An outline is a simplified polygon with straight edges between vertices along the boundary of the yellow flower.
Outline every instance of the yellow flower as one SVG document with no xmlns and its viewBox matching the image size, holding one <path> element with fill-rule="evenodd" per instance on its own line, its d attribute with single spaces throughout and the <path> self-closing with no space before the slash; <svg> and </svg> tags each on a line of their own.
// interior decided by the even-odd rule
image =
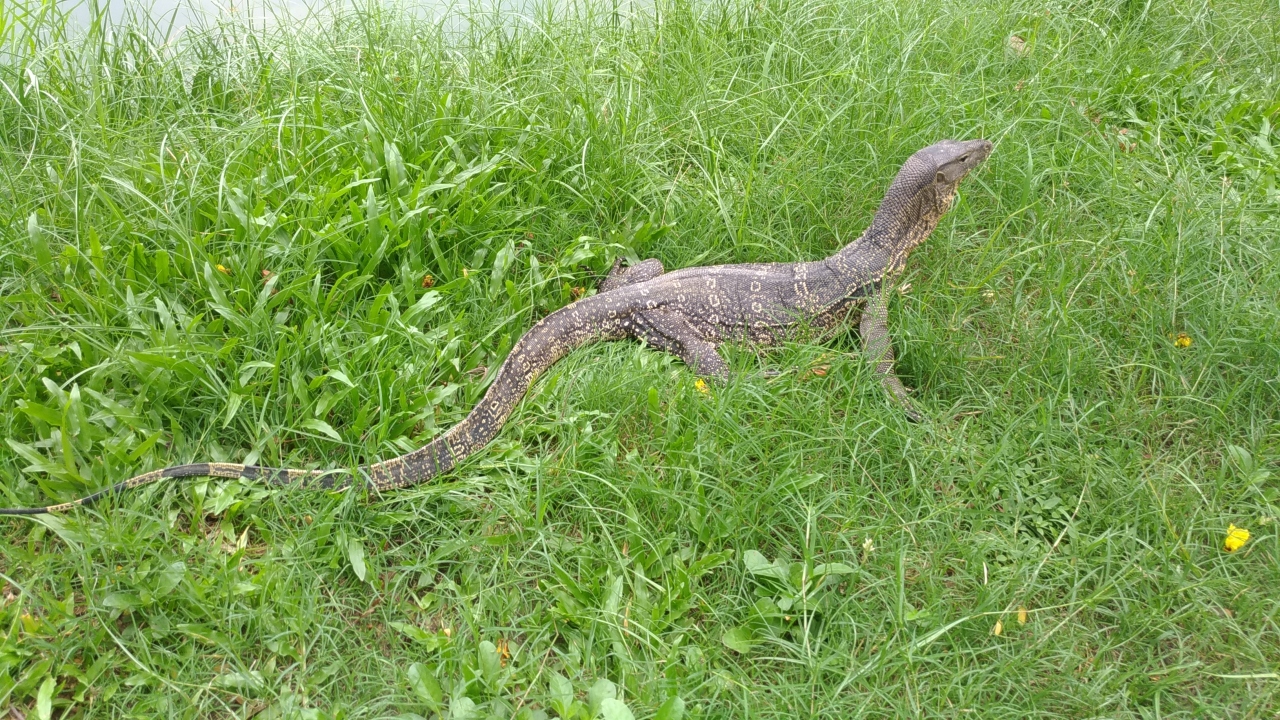
<svg viewBox="0 0 1280 720">
<path fill-rule="evenodd" d="M 705 394 L 709 394 L 710 392 L 707 383 L 702 379 L 700 378 L 695 381 L 695 387 L 698 392 Z"/>
<path fill-rule="evenodd" d="M 220 272 L 226 275 L 230 275 L 231 271 L 226 267 L 221 264 L 216 265 L 216 269 Z"/>
<path fill-rule="evenodd" d="M 504 668 L 511 656 L 508 644 L 506 640 L 500 637 L 496 645 L 496 649 L 500 659 L 500 666 Z"/>
<path fill-rule="evenodd" d="M 1174 341 L 1175 348 L 1184 349 L 1191 346 L 1193 340 L 1184 332 L 1179 332 Z"/>
<path fill-rule="evenodd" d="M 1237 527 L 1229 523 L 1227 534 L 1224 543 L 1225 550 L 1229 552 L 1233 552 L 1243 547 L 1250 537 L 1250 532 L 1246 529 Z"/>
</svg>

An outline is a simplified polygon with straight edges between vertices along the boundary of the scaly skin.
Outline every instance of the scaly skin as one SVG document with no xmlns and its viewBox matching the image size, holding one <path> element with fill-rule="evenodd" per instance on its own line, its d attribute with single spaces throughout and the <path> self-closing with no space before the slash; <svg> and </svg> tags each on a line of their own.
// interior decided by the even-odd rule
<svg viewBox="0 0 1280 720">
<path fill-rule="evenodd" d="M 541 319 L 520 339 L 506 359 L 482 400 L 463 421 L 415 452 L 360 468 L 357 481 L 348 471 L 281 469 L 223 463 L 182 465 L 146 473 L 79 500 L 47 507 L 0 509 L 0 516 L 64 511 L 89 504 L 106 495 L 169 478 L 206 477 L 260 479 L 270 484 L 331 489 L 359 484 L 380 491 L 412 485 L 442 474 L 489 443 L 538 377 L 572 350 L 595 341 L 634 338 L 679 357 L 699 375 L 726 382 L 730 370 L 716 348 L 723 342 L 750 342 L 768 345 L 814 330 L 826 334 L 861 315 L 860 331 L 868 356 L 887 391 L 901 404 L 910 418 L 919 419 L 893 369 L 893 352 L 887 328 L 887 288 L 903 268 L 910 252 L 930 235 L 951 204 L 958 183 L 989 156 L 993 146 L 986 140 L 945 141 L 920 150 L 907 160 L 890 187 L 868 230 L 858 239 L 830 257 L 816 262 L 730 265 L 688 268 L 664 274 L 662 264 L 654 258 L 624 269 L 617 262 L 594 296 L 586 297 Z"/>
</svg>

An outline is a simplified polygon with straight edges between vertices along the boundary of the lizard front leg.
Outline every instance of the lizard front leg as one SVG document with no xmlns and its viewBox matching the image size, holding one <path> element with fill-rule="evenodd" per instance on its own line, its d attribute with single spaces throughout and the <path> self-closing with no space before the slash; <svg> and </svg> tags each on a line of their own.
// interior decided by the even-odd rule
<svg viewBox="0 0 1280 720">
<path fill-rule="evenodd" d="M 650 280 L 664 274 L 664 268 L 660 261 L 652 258 L 643 261 L 633 266 L 621 268 L 621 258 L 616 258 L 612 267 L 606 277 L 598 286 L 598 292 L 602 293 L 622 287 Z"/>
<path fill-rule="evenodd" d="M 727 382 L 729 378 L 729 367 L 717 351 L 715 344 L 701 337 L 687 321 L 678 313 L 661 310 L 647 310 L 637 314 L 634 323 L 634 335 L 652 346 L 677 356 L 698 375 L 721 382 Z"/>
<path fill-rule="evenodd" d="M 922 416 L 913 407 L 907 395 L 907 391 L 894 371 L 894 353 L 887 326 L 888 316 L 887 296 L 883 290 L 878 290 L 868 298 L 860 323 L 860 332 L 866 353 L 884 387 L 902 406 L 908 418 L 914 422 L 921 422 Z"/>
</svg>

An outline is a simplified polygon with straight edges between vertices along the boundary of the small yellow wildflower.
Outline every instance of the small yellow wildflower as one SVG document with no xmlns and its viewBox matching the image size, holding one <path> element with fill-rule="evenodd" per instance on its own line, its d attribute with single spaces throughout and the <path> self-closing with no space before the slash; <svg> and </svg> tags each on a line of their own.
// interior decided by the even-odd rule
<svg viewBox="0 0 1280 720">
<path fill-rule="evenodd" d="M 505 638 L 500 638 L 496 644 L 496 649 L 499 656 L 501 667 L 505 667 L 508 660 L 511 656 L 509 649 L 508 643 Z"/>
<path fill-rule="evenodd" d="M 1019 624 L 1026 624 L 1028 617 L 1028 612 L 1025 606 L 1019 606 L 1017 613 L 1017 620 Z"/>
<path fill-rule="evenodd" d="M 1229 552 L 1234 552 L 1244 546 L 1250 537 L 1250 533 L 1247 529 L 1235 527 L 1234 524 L 1229 524 L 1227 534 L 1224 543 L 1225 550 Z"/>
<path fill-rule="evenodd" d="M 221 264 L 216 265 L 216 269 L 220 272 L 226 275 L 230 275 L 231 271 L 228 268 Z"/>
<path fill-rule="evenodd" d="M 1179 332 L 1174 341 L 1175 348 L 1184 349 L 1191 346 L 1192 340 L 1189 335 L 1183 332 Z"/>
<path fill-rule="evenodd" d="M 707 384 L 703 379 L 700 378 L 695 381 L 695 389 L 699 392 L 705 394 L 711 393 Z"/>
</svg>

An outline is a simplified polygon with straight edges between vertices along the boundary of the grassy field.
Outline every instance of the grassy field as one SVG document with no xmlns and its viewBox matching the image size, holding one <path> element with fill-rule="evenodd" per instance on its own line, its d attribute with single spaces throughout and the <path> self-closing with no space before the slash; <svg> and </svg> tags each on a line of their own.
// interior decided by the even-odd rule
<svg viewBox="0 0 1280 720">
<path fill-rule="evenodd" d="M 659 1 L 641 16 L 620 17 L 604 6 L 445 25 L 375 6 L 266 28 L 231 18 L 161 44 L 139 15 L 78 30 L 51 8 L 2 0 L 0 33 L 0 504 L 17 507 L 69 499 L 156 467 L 206 459 L 300 467 L 350 466 L 417 448 L 464 416 L 513 342 L 534 320 L 593 287 L 614 257 L 659 257 L 667 267 L 825 256 L 860 234 L 902 160 L 941 137 L 988 137 L 997 147 L 932 238 L 915 253 L 890 310 L 900 372 L 928 420 L 909 424 L 870 375 L 853 330 L 824 345 L 792 344 L 768 355 L 732 348 L 733 382 L 703 393 L 682 363 L 629 342 L 575 352 L 537 385 L 490 448 L 439 481 L 386 495 L 271 490 L 224 480 L 158 485 L 73 513 L 0 522 L 0 705 L 13 717 L 413 718 L 1176 717 L 1274 718 L 1280 710 L 1280 257 L 1280 6 L 1259 0 L 986 2 Z M 1241 549 L 1223 549 L 1230 524 L 1252 533 Z"/>
</svg>

